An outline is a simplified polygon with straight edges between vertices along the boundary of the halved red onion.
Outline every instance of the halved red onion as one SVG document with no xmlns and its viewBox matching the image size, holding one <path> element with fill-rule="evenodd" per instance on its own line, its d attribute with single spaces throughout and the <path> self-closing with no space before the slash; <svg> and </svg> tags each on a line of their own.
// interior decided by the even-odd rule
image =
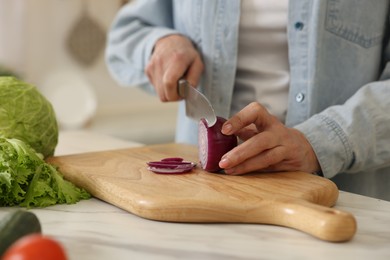
<svg viewBox="0 0 390 260">
<path fill-rule="evenodd" d="M 221 117 L 217 117 L 217 122 L 211 127 L 209 127 L 205 119 L 201 119 L 199 123 L 198 138 L 198 146 L 199 158 L 202 169 L 211 172 L 217 172 L 221 170 L 219 163 L 223 155 L 232 149 L 237 146 L 237 137 L 234 135 L 226 135 L 222 134 L 221 130 L 224 123 L 226 119 Z"/>
<path fill-rule="evenodd" d="M 196 165 L 196 163 L 185 161 L 181 158 L 177 157 L 174 157 L 170 158 L 166 158 L 159 161 L 152 161 L 147 163 L 148 167 L 147 169 L 152 171 L 156 173 L 171 174 L 176 174 L 185 173 L 191 171 Z"/>
</svg>

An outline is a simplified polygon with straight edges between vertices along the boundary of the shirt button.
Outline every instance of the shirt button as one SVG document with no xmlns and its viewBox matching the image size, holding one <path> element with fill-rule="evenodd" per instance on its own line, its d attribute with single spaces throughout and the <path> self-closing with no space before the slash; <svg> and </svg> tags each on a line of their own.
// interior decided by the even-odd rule
<svg viewBox="0 0 390 260">
<path fill-rule="evenodd" d="M 295 29 L 301 31 L 303 28 L 304 27 L 304 23 L 300 22 L 296 22 L 294 25 Z"/>
<path fill-rule="evenodd" d="M 304 100 L 304 96 L 305 97 L 303 93 L 299 93 L 295 96 L 295 100 L 300 103 Z"/>
</svg>

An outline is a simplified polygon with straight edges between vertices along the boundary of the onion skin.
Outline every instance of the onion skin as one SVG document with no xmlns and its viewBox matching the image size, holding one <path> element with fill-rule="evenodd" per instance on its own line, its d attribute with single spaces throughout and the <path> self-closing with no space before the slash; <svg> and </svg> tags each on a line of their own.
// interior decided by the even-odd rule
<svg viewBox="0 0 390 260">
<path fill-rule="evenodd" d="M 211 127 L 209 127 L 206 120 L 202 118 L 199 122 L 198 139 L 198 148 L 200 164 L 203 169 L 209 172 L 217 172 L 223 169 L 219 168 L 219 163 L 223 155 L 232 149 L 237 146 L 237 137 L 234 135 L 226 135 L 222 134 L 221 130 L 223 125 L 227 120 L 221 117 L 217 117 L 216 123 Z"/>
</svg>

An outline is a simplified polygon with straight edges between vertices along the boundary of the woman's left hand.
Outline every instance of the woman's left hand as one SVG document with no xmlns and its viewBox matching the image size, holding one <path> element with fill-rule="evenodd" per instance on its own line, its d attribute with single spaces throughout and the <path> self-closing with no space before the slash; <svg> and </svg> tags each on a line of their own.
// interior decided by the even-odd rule
<svg viewBox="0 0 390 260">
<path fill-rule="evenodd" d="M 266 109 L 259 104 L 254 102 L 249 105 L 225 122 L 222 129 L 222 133 L 228 135 L 234 134 L 245 141 L 224 155 L 220 161 L 219 166 L 224 169 L 226 174 L 234 175 L 238 175 L 254 171 L 266 171 L 270 172 L 281 171 L 294 171 L 317 172 L 320 168 L 317 158 L 311 145 L 303 134 L 296 129 L 287 127 L 283 124 L 275 117 L 268 113 Z"/>
</svg>

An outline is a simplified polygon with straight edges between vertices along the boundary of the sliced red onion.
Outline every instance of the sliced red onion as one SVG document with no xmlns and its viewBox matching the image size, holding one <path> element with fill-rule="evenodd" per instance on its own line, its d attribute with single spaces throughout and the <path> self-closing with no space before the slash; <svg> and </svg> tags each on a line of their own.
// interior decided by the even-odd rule
<svg viewBox="0 0 390 260">
<path fill-rule="evenodd" d="M 179 166 L 184 166 L 182 167 L 191 166 L 192 163 L 190 162 L 181 162 L 163 161 L 151 161 L 153 162 L 148 162 L 147 165 L 152 167 L 167 168 L 175 168 Z"/>
<path fill-rule="evenodd" d="M 177 157 L 174 157 L 170 158 L 166 158 L 159 161 L 152 161 L 147 163 L 148 167 L 147 169 L 152 171 L 156 173 L 169 174 L 176 174 L 185 173 L 191 171 L 196 165 L 196 163 L 185 161 L 181 158 Z"/>
<path fill-rule="evenodd" d="M 234 135 L 226 135 L 222 134 L 221 130 L 223 125 L 227 120 L 221 117 L 217 117 L 217 121 L 212 127 L 208 127 L 207 121 L 205 119 L 201 119 L 199 123 L 198 138 L 198 144 L 199 158 L 202 169 L 211 172 L 217 172 L 221 170 L 219 163 L 223 155 L 232 149 L 237 146 L 237 137 Z"/>
<path fill-rule="evenodd" d="M 160 161 L 167 162 L 182 162 L 184 159 L 180 157 L 168 157 L 170 158 L 165 158 Z"/>
</svg>

